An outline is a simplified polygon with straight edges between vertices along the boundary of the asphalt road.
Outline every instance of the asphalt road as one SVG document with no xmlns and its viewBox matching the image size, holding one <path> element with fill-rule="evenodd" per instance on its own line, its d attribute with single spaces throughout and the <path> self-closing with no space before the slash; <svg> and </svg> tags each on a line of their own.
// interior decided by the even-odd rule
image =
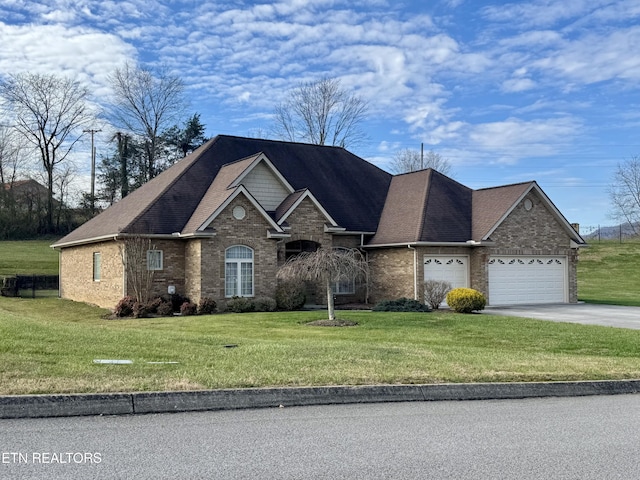
<svg viewBox="0 0 640 480">
<path fill-rule="evenodd" d="M 348 405 L 130 416 L 0 420 L 0 478 L 7 479 L 130 479 L 548 479 L 631 479 L 640 477 L 640 395 L 515 400 Z"/>
</svg>

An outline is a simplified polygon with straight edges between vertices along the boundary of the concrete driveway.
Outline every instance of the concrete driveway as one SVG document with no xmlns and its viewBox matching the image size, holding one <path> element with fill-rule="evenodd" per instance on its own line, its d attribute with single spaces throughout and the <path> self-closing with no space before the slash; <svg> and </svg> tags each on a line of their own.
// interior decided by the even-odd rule
<svg viewBox="0 0 640 480">
<path fill-rule="evenodd" d="M 560 322 L 566 322 L 634 329 L 640 329 L 640 307 L 633 307 L 579 303 L 577 304 L 562 304 L 544 305 L 518 306 L 488 307 L 482 312 L 488 314 L 522 317 Z"/>
</svg>

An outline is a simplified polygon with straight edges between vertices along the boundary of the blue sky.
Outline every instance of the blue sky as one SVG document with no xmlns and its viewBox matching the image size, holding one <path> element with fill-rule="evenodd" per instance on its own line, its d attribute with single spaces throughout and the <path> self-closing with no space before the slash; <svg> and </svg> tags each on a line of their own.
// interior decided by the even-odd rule
<svg viewBox="0 0 640 480">
<path fill-rule="evenodd" d="M 0 74 L 23 71 L 67 74 L 88 85 L 97 104 L 109 96 L 107 75 L 126 61 L 166 65 L 186 82 L 191 112 L 199 112 L 209 135 L 224 134 L 257 136 L 269 131 L 274 106 L 297 84 L 326 76 L 339 78 L 343 86 L 364 98 L 370 106 L 365 126 L 370 142 L 351 150 L 385 169 L 398 149 L 420 148 L 420 143 L 451 160 L 454 178 L 474 189 L 535 179 L 569 220 L 588 226 L 612 224 L 607 191 L 617 164 L 640 154 L 640 2 L 636 0 L 535 0 L 511 2 L 494 0 L 283 0 L 274 2 L 159 0 L 3 0 L 0 6 Z M 106 137 L 97 136 L 98 153 L 107 150 Z M 88 163 L 80 159 L 81 171 L 86 174 Z"/>
</svg>

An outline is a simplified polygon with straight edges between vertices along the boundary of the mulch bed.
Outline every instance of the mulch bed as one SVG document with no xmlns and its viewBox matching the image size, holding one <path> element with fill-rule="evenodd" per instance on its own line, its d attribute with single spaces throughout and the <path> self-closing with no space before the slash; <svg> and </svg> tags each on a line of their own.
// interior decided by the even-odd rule
<svg viewBox="0 0 640 480">
<path fill-rule="evenodd" d="M 313 326 L 331 326 L 342 327 L 355 326 L 359 323 L 353 321 L 337 319 L 333 320 L 326 319 L 324 320 L 318 320 L 306 323 L 306 325 Z"/>
</svg>

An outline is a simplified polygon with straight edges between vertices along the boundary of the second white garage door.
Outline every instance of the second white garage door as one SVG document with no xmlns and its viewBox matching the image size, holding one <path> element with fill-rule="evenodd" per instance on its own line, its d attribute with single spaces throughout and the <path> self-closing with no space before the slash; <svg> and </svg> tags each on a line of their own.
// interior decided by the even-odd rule
<svg viewBox="0 0 640 480">
<path fill-rule="evenodd" d="M 448 281 L 452 286 L 452 288 L 464 287 L 468 287 L 469 269 L 469 258 L 466 256 L 424 256 L 424 280 L 429 280 Z"/>
<path fill-rule="evenodd" d="M 567 302 L 566 257 L 554 256 L 496 256 L 490 258 L 488 271 L 489 287 L 489 304 L 496 305 L 530 304 L 543 303 L 563 303 Z"/>
</svg>

